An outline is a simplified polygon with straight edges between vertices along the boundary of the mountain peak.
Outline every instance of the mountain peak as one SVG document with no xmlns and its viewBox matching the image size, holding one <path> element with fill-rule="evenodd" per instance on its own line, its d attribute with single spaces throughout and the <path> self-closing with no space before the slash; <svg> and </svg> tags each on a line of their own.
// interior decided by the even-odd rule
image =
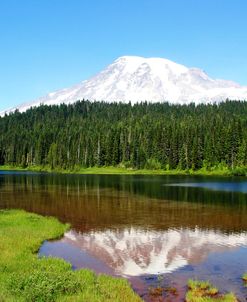
<svg viewBox="0 0 247 302">
<path fill-rule="evenodd" d="M 177 103 L 184 104 L 193 102 L 197 103 L 221 102 L 226 100 L 227 98 L 235 100 L 247 100 L 247 88 L 231 81 L 220 80 L 211 78 L 202 70 L 198 68 L 190 68 L 167 59 L 154 57 L 148 58 L 136 56 L 121 56 L 99 73 L 89 79 L 71 87 L 51 93 L 32 102 L 21 105 L 6 112 L 7 113 L 17 109 L 24 111 L 31 107 L 38 106 L 41 104 L 49 104 L 72 103 L 82 99 L 95 100 L 110 102 L 130 102 L 134 103 L 143 101 L 154 102 L 162 102 L 167 101 L 171 103 Z M 5 112 L 1 112 L 2 116 Z"/>
<path fill-rule="evenodd" d="M 159 71 L 161 68 L 166 66 L 171 68 L 174 69 L 173 71 L 179 70 L 181 74 L 182 73 L 185 72 L 189 69 L 183 65 L 174 62 L 170 60 L 163 58 L 155 57 L 145 58 L 147 57 L 133 56 L 123 56 L 121 57 L 120 57 L 113 62 L 116 64 L 122 64 L 131 65 L 134 67 L 132 68 L 137 67 L 143 64 L 146 64 L 155 69 Z"/>
</svg>

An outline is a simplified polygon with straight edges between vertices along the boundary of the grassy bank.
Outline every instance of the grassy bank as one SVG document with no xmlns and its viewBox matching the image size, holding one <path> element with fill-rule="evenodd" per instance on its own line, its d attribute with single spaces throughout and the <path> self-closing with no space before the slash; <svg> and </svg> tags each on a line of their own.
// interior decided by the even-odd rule
<svg viewBox="0 0 247 302">
<path fill-rule="evenodd" d="M 0 170 L 8 170 L 23 171 L 46 172 L 52 173 L 75 174 L 97 174 L 122 175 L 183 175 L 190 175 L 213 176 L 247 176 L 247 168 L 239 168 L 231 169 L 224 167 L 217 167 L 209 169 L 203 168 L 199 170 L 178 170 L 180 169 L 173 170 L 169 170 L 157 169 L 153 170 L 149 169 L 136 169 L 121 167 L 120 166 L 114 167 L 92 167 L 86 168 L 80 167 L 76 167 L 72 169 L 66 169 L 58 168 L 52 169 L 48 166 L 30 166 L 25 168 L 18 166 L 4 165 L 0 166 Z"/>
<path fill-rule="evenodd" d="M 101 275 L 97 276 L 92 272 L 88 270 L 71 271 L 71 265 L 61 259 L 49 258 L 38 259 L 36 252 L 44 240 L 58 238 L 67 230 L 69 226 L 60 223 L 54 218 L 42 217 L 38 215 L 15 210 L 8 211 L 0 211 L 0 301 L 74 301 L 88 301 L 92 302 L 107 301 L 129 301 L 142 301 L 132 290 L 126 280 L 113 278 L 109 276 Z"/>
</svg>

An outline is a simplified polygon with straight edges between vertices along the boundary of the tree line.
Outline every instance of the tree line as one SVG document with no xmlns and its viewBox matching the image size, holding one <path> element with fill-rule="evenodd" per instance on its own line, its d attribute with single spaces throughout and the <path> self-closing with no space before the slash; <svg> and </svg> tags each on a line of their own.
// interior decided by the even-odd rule
<svg viewBox="0 0 247 302">
<path fill-rule="evenodd" d="M 236 167 L 247 167 L 247 102 L 237 101 L 228 101 L 218 104 L 204 104 L 174 105 L 167 103 L 141 103 L 132 105 L 128 103 L 91 102 L 83 100 L 69 105 L 62 104 L 49 106 L 45 105 L 30 109 L 23 113 L 17 111 L 0 118 L 0 165 L 9 165 L 26 167 L 34 165 L 43 166 L 49 166 L 53 168 L 72 169 L 76 167 L 109 166 L 123 166 L 130 168 L 196 170 L 202 168 L 209 169 L 213 167 L 223 166 L 232 169 Z"/>
</svg>

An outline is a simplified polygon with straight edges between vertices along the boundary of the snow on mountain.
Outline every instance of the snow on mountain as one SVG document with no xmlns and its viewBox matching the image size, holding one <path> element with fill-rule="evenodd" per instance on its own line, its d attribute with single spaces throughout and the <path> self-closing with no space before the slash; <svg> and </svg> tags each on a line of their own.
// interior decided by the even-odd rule
<svg viewBox="0 0 247 302">
<path fill-rule="evenodd" d="M 166 231 L 161 231 L 143 230 L 133 227 L 129 229 L 100 231 L 96 232 L 80 233 L 72 230 L 64 234 L 63 241 L 74 245 L 87 252 L 104 263 L 119 275 L 132 276 L 136 276 L 146 274 L 156 274 L 172 272 L 189 264 L 199 263 L 206 259 L 210 253 L 230 250 L 247 245 L 247 233 L 243 232 L 239 234 L 226 234 L 219 232 L 208 230 L 201 230 L 197 228 L 193 230 L 189 229 L 170 229 Z"/>
<path fill-rule="evenodd" d="M 187 103 L 193 102 L 198 103 L 218 102 L 225 101 L 227 98 L 235 100 L 247 100 L 247 86 L 242 86 L 231 81 L 220 80 L 210 78 L 203 70 L 196 68 L 189 68 L 166 59 L 160 58 L 146 58 L 134 56 L 123 56 L 116 60 L 102 71 L 89 79 L 69 88 L 64 89 L 53 92 L 32 102 L 23 104 L 15 108 L 0 112 L 0 115 L 19 109 L 22 112 L 33 106 L 34 107 L 43 104 L 49 104 L 72 103 L 82 99 L 103 101 L 110 102 L 130 102 L 134 103 L 143 101 L 154 102 Z"/>
</svg>

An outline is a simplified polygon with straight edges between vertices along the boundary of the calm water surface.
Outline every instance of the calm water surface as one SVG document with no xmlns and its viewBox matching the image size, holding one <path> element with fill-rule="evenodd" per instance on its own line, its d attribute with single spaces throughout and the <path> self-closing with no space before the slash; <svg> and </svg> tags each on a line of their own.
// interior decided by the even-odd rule
<svg viewBox="0 0 247 302">
<path fill-rule="evenodd" d="M 236 292 L 240 301 L 247 301 L 247 288 L 243 287 L 241 276 L 247 269 L 247 178 L 224 178 L 181 176 L 152 176 L 64 175 L 11 172 L 0 172 L 0 208 L 19 208 L 45 215 L 57 216 L 62 222 L 69 222 L 72 228 L 60 241 L 45 242 L 40 250 L 40 255 L 49 255 L 61 257 L 72 263 L 74 269 L 85 267 L 101 272 L 128 278 L 137 292 L 147 301 L 155 301 L 154 297 L 150 296 L 150 287 L 165 286 L 175 286 L 178 290 L 178 296 L 164 293 L 163 299 L 167 298 L 171 301 L 182 301 L 186 290 L 186 281 L 190 278 L 210 280 L 223 291 L 231 291 Z"/>
</svg>

